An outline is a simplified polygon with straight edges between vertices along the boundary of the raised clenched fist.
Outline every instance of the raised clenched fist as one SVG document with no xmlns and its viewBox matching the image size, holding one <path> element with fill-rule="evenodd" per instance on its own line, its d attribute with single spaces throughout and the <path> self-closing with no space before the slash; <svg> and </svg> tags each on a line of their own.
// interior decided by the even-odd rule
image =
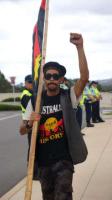
<svg viewBox="0 0 112 200">
<path fill-rule="evenodd" d="M 75 33 L 70 33 L 70 42 L 74 44 L 74 46 L 75 44 L 77 48 L 83 47 L 83 39 L 81 34 Z"/>
</svg>

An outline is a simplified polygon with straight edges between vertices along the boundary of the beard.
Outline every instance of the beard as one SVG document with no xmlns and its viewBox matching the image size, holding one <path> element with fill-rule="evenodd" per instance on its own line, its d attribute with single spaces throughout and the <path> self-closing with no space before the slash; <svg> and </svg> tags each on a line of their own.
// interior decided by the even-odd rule
<svg viewBox="0 0 112 200">
<path fill-rule="evenodd" d="M 48 91 L 52 92 L 56 92 L 59 88 L 59 86 L 57 84 L 53 83 L 49 83 L 47 86 Z"/>
</svg>

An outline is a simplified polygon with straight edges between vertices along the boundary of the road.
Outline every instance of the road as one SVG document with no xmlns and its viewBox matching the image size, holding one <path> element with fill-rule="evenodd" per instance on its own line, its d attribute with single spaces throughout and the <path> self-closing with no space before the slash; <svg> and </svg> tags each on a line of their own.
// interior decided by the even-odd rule
<svg viewBox="0 0 112 200">
<path fill-rule="evenodd" d="M 19 127 L 21 119 L 21 115 L 20 112 L 16 112 L 0 112 L 0 197 L 7 192 L 24 177 L 26 176 L 27 168 L 27 160 L 26 162 L 27 156 L 27 136 L 20 136 L 19 131 Z"/>
</svg>

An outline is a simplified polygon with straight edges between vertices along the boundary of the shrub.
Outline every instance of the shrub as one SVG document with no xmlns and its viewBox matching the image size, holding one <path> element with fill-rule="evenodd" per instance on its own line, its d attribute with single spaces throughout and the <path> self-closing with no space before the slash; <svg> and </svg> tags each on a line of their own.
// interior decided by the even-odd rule
<svg viewBox="0 0 112 200">
<path fill-rule="evenodd" d="M 11 98 L 4 99 L 2 102 L 14 102 L 14 98 L 11 97 Z M 18 97 L 16 97 L 15 100 L 16 102 L 20 102 L 20 98 Z"/>
<path fill-rule="evenodd" d="M 0 104 L 0 111 L 12 111 L 16 110 L 14 111 L 20 110 L 21 110 L 21 109 L 20 105 L 12 105 L 4 104 Z"/>
</svg>

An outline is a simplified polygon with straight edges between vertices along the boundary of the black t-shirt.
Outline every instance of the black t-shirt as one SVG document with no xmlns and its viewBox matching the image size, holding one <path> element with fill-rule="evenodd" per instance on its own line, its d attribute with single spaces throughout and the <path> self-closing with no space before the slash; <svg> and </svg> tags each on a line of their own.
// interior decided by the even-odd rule
<svg viewBox="0 0 112 200">
<path fill-rule="evenodd" d="M 50 164 L 52 164 L 60 160 L 71 160 L 69 153 L 68 148 L 67 140 L 64 126 L 64 122 L 63 118 L 62 109 L 60 103 L 60 94 L 59 94 L 55 96 L 50 96 L 50 97 L 45 94 L 44 93 L 43 102 L 42 111 L 41 113 L 42 117 L 40 121 L 39 131 L 38 136 L 38 140 L 37 157 L 39 166 L 46 166 Z"/>
</svg>

